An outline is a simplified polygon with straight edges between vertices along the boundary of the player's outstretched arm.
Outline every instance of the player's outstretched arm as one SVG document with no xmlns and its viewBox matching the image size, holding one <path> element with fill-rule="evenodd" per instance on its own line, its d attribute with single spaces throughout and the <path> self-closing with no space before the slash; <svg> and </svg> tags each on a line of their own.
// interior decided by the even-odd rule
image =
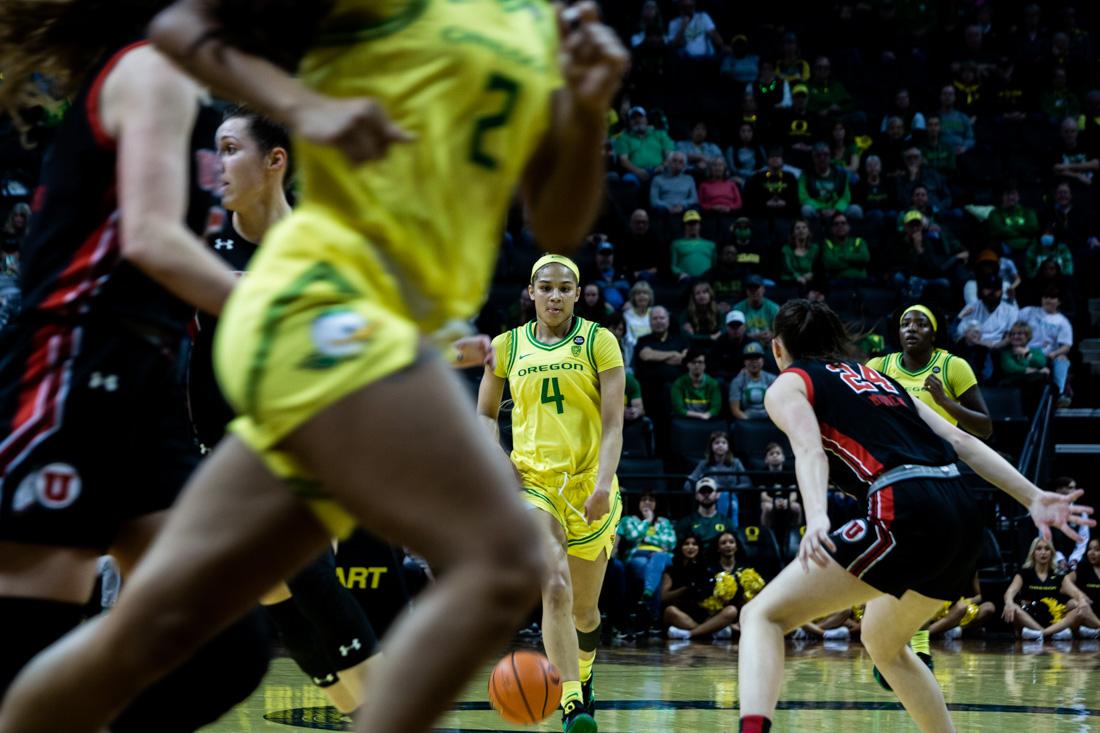
<svg viewBox="0 0 1100 733">
<path fill-rule="evenodd" d="M 560 57 L 565 86 L 554 95 L 550 128 L 524 173 L 523 192 L 531 228 L 540 244 L 551 252 L 566 253 L 574 251 L 588 232 L 601 204 L 604 181 L 603 143 L 606 136 L 606 115 L 628 64 L 629 56 L 612 30 L 599 22 L 597 8 L 593 2 L 585 2 L 559 10 Z"/>
<path fill-rule="evenodd" d="M 1082 489 L 1066 495 L 1041 490 L 1029 481 L 998 454 L 980 440 L 950 424 L 937 413 L 919 401 L 914 401 L 918 413 L 934 432 L 953 446 L 960 458 L 986 480 L 1011 496 L 1027 508 L 1042 536 L 1050 540 L 1050 528 L 1056 528 L 1077 542 L 1081 538 L 1067 525 L 1071 524 L 1095 526 L 1095 520 L 1091 519 L 1093 508 L 1072 503 L 1084 493 Z"/>
<path fill-rule="evenodd" d="M 316 144 L 332 145 L 341 149 L 352 161 L 363 162 L 382 157 L 391 144 L 410 141 L 412 137 L 390 121 L 385 111 L 374 100 L 360 98 L 334 99 L 310 90 L 291 75 L 271 61 L 238 49 L 225 40 L 228 35 L 216 19 L 221 0 L 177 0 L 153 19 L 148 32 L 154 44 L 188 72 L 226 98 L 244 102 L 274 119 L 287 125 L 302 137 Z"/>
</svg>

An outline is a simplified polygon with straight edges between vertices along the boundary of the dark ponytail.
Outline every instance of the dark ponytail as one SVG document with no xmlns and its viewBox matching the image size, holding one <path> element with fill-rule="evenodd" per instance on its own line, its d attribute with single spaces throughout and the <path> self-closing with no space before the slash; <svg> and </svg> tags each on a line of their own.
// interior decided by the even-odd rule
<svg viewBox="0 0 1100 733">
<path fill-rule="evenodd" d="M 775 318 L 773 330 L 793 359 L 806 359 L 828 361 L 841 361 L 854 358 L 856 352 L 852 337 L 836 313 L 824 303 L 802 299 L 794 299 L 786 302 L 780 309 Z"/>
</svg>

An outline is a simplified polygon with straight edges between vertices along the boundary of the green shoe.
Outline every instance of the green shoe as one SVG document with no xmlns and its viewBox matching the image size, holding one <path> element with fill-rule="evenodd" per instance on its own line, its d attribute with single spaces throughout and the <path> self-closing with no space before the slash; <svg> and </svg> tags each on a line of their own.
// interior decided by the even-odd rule
<svg viewBox="0 0 1100 733">
<path fill-rule="evenodd" d="M 563 733 L 598 733 L 598 728 L 594 719 L 588 712 L 583 702 L 572 700 L 565 704 L 562 716 L 562 723 Z"/>
<path fill-rule="evenodd" d="M 594 672 L 587 681 L 582 683 L 582 689 L 583 703 L 589 715 L 595 719 L 596 703 L 596 697 L 593 686 Z"/>
<path fill-rule="evenodd" d="M 873 678 L 885 691 L 893 691 L 890 685 L 881 674 L 876 665 L 872 671 Z M 928 667 L 930 671 L 934 671 L 934 663 L 931 655 L 918 652 L 916 656 Z"/>
</svg>

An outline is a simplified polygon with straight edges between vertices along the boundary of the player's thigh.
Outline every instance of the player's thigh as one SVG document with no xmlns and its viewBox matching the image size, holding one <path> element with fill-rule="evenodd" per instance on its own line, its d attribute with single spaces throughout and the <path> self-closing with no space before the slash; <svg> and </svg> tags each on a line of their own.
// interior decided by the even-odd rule
<svg viewBox="0 0 1100 733">
<path fill-rule="evenodd" d="M 881 595 L 880 591 L 855 577 L 830 557 L 827 565 L 823 567 L 811 561 L 806 571 L 798 560 L 791 563 L 742 609 L 742 623 L 764 619 L 779 624 L 786 633 L 805 623 L 840 610 L 853 607 Z"/>
<path fill-rule="evenodd" d="M 513 468 L 500 448 L 489 441 L 462 386 L 449 368 L 433 356 L 424 356 L 409 367 L 341 397 L 290 433 L 279 447 L 295 456 L 334 499 L 368 530 L 391 543 L 407 545 L 434 565 L 447 566 L 457 558 L 488 554 L 506 562 L 519 560 L 535 531 L 535 523 L 520 498 Z"/>
</svg>

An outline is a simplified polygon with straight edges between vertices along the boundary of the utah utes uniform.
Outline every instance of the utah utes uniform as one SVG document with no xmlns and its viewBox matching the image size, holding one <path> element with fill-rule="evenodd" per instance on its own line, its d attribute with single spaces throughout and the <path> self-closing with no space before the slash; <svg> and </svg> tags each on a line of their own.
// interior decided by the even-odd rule
<svg viewBox="0 0 1100 733">
<path fill-rule="evenodd" d="M 917 412 L 910 394 L 895 381 L 858 362 L 831 362 L 796 360 L 786 371 L 801 376 L 820 427 L 823 446 L 829 455 L 830 479 L 858 497 L 867 497 L 867 518 L 852 520 L 830 534 L 837 547 L 833 557 L 851 573 L 881 591 L 900 597 L 909 588 L 932 598 L 953 600 L 969 592 L 981 543 L 981 521 L 976 503 L 958 473 L 956 452 L 927 425 Z"/>
<path fill-rule="evenodd" d="M 168 507 L 197 462 L 183 391 L 186 329 L 194 311 L 120 257 L 115 141 L 104 132 L 98 114 L 99 91 L 106 77 L 124 55 L 145 42 L 139 42 L 122 48 L 99 63 L 58 129 L 54 145 L 47 154 L 22 255 L 22 309 L 0 338 L 0 540 L 103 549 L 111 544 L 121 522 Z M 204 106 L 195 125 L 188 222 L 193 231 L 203 233 L 214 202 L 217 158 L 210 146 L 220 116 Z"/>
</svg>

